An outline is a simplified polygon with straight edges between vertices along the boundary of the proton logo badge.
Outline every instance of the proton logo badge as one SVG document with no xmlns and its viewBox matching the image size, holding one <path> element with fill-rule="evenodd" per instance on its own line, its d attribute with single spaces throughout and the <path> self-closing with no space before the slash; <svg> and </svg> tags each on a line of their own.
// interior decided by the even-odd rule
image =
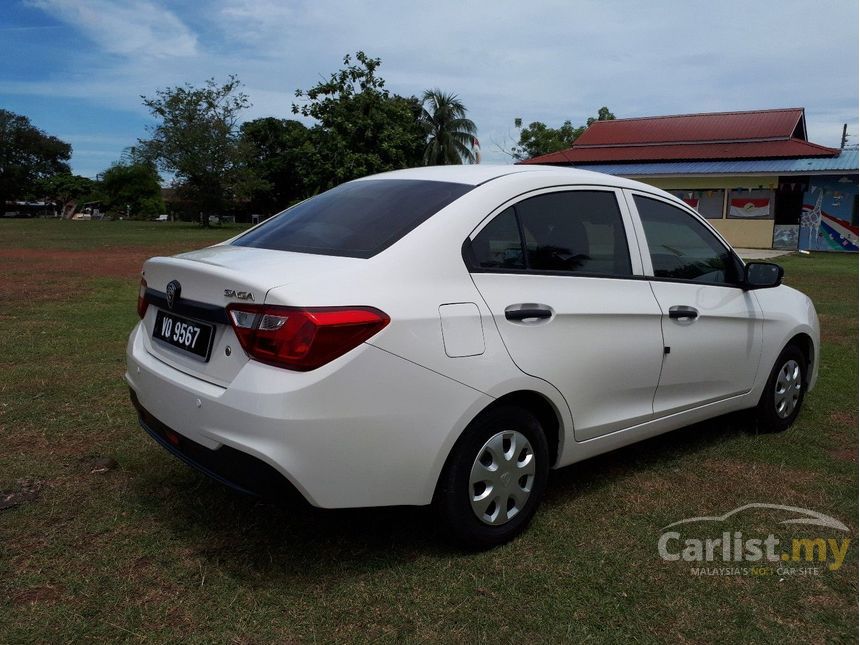
<svg viewBox="0 0 860 645">
<path fill-rule="evenodd" d="M 181 289 L 181 284 L 176 280 L 172 280 L 167 284 L 166 291 L 166 299 L 169 309 L 173 310 L 176 302 L 180 297 Z"/>
</svg>

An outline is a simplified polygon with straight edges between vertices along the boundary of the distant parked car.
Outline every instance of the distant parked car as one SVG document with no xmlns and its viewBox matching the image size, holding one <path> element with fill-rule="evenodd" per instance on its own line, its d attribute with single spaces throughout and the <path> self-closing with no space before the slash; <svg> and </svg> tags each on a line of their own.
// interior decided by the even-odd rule
<svg viewBox="0 0 860 645">
<path fill-rule="evenodd" d="M 144 264 L 138 304 L 140 319 L 129 340 L 127 380 L 144 429 L 163 447 L 210 476 L 244 491 L 268 490 L 287 481 L 312 504 L 326 508 L 433 504 L 449 530 L 467 545 L 492 546 L 513 538 L 528 524 L 543 495 L 549 471 L 667 431 L 736 410 L 755 408 L 761 429 L 786 430 L 798 416 L 805 393 L 815 385 L 819 362 L 819 322 L 809 297 L 782 284 L 782 268 L 762 261 L 745 264 L 700 214 L 667 193 L 641 183 L 589 172 L 536 166 L 425 167 L 351 181 L 301 203 L 224 243 L 178 256 L 152 258 Z"/>
<path fill-rule="evenodd" d="M 159 214 L 154 220 L 154 221 L 159 222 L 164 222 L 169 221 L 169 215 L 165 214 Z"/>
</svg>

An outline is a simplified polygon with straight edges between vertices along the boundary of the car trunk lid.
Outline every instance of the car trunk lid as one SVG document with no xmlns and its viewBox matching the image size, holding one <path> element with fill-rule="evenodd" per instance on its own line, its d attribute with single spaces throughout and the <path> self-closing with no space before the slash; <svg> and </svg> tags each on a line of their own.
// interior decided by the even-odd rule
<svg viewBox="0 0 860 645">
<path fill-rule="evenodd" d="M 171 257 L 155 257 L 145 262 L 142 274 L 147 286 L 148 308 L 143 318 L 147 351 L 160 360 L 184 372 L 212 383 L 226 387 L 249 360 L 229 323 L 226 308 L 231 303 L 264 303 L 269 290 L 336 271 L 348 270 L 361 261 L 356 259 L 225 245 L 211 247 Z M 164 332 L 165 314 L 177 321 L 186 321 L 202 329 L 204 338 L 208 327 L 212 329 L 211 349 L 202 357 L 174 346 L 153 335 L 157 327 Z M 170 290 L 174 292 L 171 305 L 167 287 L 172 283 Z"/>
</svg>

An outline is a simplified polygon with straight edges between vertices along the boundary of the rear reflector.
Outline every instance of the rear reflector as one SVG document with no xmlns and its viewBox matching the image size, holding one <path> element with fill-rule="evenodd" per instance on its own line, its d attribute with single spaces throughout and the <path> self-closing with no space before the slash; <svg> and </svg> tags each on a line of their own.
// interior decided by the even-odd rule
<svg viewBox="0 0 860 645">
<path fill-rule="evenodd" d="M 138 300 L 137 305 L 137 311 L 141 319 L 144 317 L 148 307 L 148 301 L 146 297 L 147 284 L 145 279 L 141 277 L 139 288 Z"/>
<path fill-rule="evenodd" d="M 243 348 L 252 358 L 261 362 L 298 371 L 307 371 L 315 369 L 333 360 L 361 344 L 386 326 L 390 320 L 384 312 L 371 307 L 333 307 L 303 308 L 276 306 L 234 304 L 227 307 L 228 317 Z"/>
</svg>

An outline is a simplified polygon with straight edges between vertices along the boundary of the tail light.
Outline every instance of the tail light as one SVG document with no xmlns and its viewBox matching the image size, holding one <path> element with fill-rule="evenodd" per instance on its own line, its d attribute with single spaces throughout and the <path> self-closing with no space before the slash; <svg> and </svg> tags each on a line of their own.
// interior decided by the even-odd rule
<svg viewBox="0 0 860 645">
<path fill-rule="evenodd" d="M 302 308 L 277 306 L 236 304 L 228 306 L 228 315 L 233 328 L 244 350 L 254 359 L 272 365 L 298 371 L 307 371 L 315 369 L 346 353 L 374 335 L 388 324 L 390 319 L 383 311 L 370 307 L 334 307 Z"/>
<path fill-rule="evenodd" d="M 139 291 L 137 305 L 137 311 L 141 319 L 144 317 L 148 307 L 148 301 L 146 297 L 147 284 L 144 278 L 141 278 L 139 287 Z"/>
</svg>

